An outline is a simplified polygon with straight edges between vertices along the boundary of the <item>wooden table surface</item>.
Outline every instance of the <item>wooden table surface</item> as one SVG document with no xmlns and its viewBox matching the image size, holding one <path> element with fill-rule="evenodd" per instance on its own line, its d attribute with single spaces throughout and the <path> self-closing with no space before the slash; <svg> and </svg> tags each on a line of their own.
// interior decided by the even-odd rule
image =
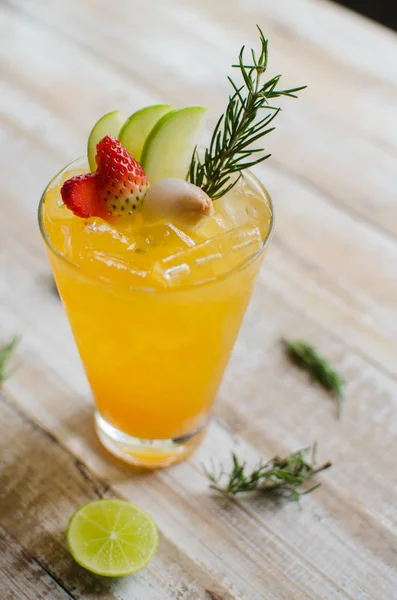
<svg viewBox="0 0 397 600">
<path fill-rule="evenodd" d="M 12 360 L 17 369 L 5 383 L 0 400 L 0 598 L 156 600 L 222 598 L 226 600 L 357 599 L 397 599 L 397 467 L 397 35 L 329 2 L 308 0 L 85 0 L 3 0 L 0 6 L 1 74 L 0 345 L 18 332 L 23 338 Z M 153 474 L 138 475 L 103 452 L 93 433 L 91 397 L 62 307 L 49 285 L 50 270 L 36 224 L 37 203 L 45 184 L 64 164 L 83 153 L 89 128 L 99 115 L 119 107 L 128 114 L 147 103 L 199 104 L 210 107 L 212 124 L 224 105 L 228 91 L 226 75 L 242 43 L 256 43 L 256 22 L 270 39 L 270 71 L 283 73 L 285 85 L 309 84 L 299 101 L 288 101 L 268 145 L 274 156 L 256 171 L 273 195 L 277 217 L 276 231 L 220 393 L 208 437 L 198 452 L 185 464 Z M 101 496 L 120 496 L 142 505 L 153 514 L 161 534 L 159 553 L 147 569 L 117 582 L 93 576 L 76 566 L 67 550 L 64 531 L 70 515 L 83 503 Z M 323 486 L 302 501 L 301 509 L 293 503 L 242 498 L 230 503 L 210 492 L 200 465 L 213 459 L 228 461 L 232 449 L 249 460 L 289 452 L 314 442 L 319 441 L 319 459 L 332 459 L 335 466 L 317 477 Z M 347 381 L 343 420 L 335 419 L 335 403 L 286 360 L 280 340 L 283 335 L 308 339 L 333 361 Z"/>
</svg>

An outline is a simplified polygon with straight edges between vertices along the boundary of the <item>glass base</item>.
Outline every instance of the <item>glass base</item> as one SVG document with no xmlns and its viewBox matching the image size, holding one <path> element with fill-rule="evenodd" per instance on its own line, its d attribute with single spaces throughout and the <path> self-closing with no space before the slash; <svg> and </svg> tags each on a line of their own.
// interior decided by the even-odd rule
<svg viewBox="0 0 397 600">
<path fill-rule="evenodd" d="M 111 453 L 122 460 L 135 466 L 151 469 L 163 468 L 180 462 L 186 459 L 198 446 L 201 442 L 205 434 L 205 429 L 207 422 L 199 429 L 194 432 L 175 439 L 169 439 L 149 440 L 136 438 L 122 432 L 110 424 L 96 411 L 95 416 L 95 426 L 98 437 L 105 448 Z"/>
</svg>

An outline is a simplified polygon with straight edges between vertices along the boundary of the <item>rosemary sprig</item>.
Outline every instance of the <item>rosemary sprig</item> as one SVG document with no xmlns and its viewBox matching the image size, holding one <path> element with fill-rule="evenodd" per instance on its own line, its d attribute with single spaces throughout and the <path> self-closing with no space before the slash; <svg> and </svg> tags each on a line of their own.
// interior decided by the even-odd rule
<svg viewBox="0 0 397 600">
<path fill-rule="evenodd" d="M 344 392 L 344 381 L 340 373 L 335 370 L 333 366 L 310 345 L 304 341 L 298 340 L 287 340 L 283 340 L 290 358 L 297 366 L 307 371 L 312 381 L 319 383 L 322 387 L 331 392 L 337 401 L 337 418 L 340 419 L 342 415 Z"/>
<path fill-rule="evenodd" d="M 302 495 L 308 494 L 318 488 L 321 484 L 316 485 L 308 489 L 302 489 L 302 485 L 314 475 L 330 467 L 332 463 L 328 461 L 320 466 L 316 467 L 316 457 L 317 446 L 315 442 L 312 447 L 299 450 L 283 458 L 276 456 L 266 463 L 262 461 L 252 469 L 248 471 L 246 462 L 241 460 L 232 452 L 232 470 L 227 474 L 222 467 L 217 472 L 215 468 L 210 472 L 204 467 L 204 471 L 211 483 L 211 488 L 226 495 L 234 495 L 245 492 L 275 493 L 298 502 Z M 310 454 L 310 459 L 306 458 Z"/>
<path fill-rule="evenodd" d="M 6 373 L 6 367 L 11 355 L 17 344 L 19 340 L 18 336 L 14 336 L 10 342 L 6 345 L 0 349 L 0 384 L 6 380 L 8 376 Z"/>
<path fill-rule="evenodd" d="M 251 48 L 251 60 L 247 65 L 244 56 L 245 46 L 242 47 L 237 64 L 231 66 L 239 70 L 242 77 L 242 85 L 238 85 L 229 76 L 228 79 L 233 89 L 225 113 L 221 115 L 215 127 L 209 147 L 205 150 L 203 160 L 201 160 L 196 147 L 193 155 L 188 175 L 189 180 L 202 189 L 214 200 L 224 195 L 237 183 L 242 171 L 268 158 L 271 154 L 264 154 L 264 148 L 253 148 L 252 144 L 275 129 L 270 125 L 281 109 L 270 105 L 269 100 L 283 96 L 297 98 L 296 93 L 303 90 L 306 86 L 283 90 L 276 89 L 282 76 L 278 74 L 265 83 L 261 84 L 261 78 L 267 69 L 268 61 L 268 41 L 258 25 L 261 47 L 259 56 Z M 266 111 L 263 117 L 262 111 Z"/>
</svg>

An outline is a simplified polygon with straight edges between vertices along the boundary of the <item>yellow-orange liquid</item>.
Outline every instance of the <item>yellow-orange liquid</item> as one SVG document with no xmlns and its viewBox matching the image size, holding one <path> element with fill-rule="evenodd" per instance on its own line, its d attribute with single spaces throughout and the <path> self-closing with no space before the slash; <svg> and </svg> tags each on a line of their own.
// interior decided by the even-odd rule
<svg viewBox="0 0 397 600">
<path fill-rule="evenodd" d="M 165 221 L 146 223 L 140 214 L 110 224 L 98 218 L 83 219 L 76 217 L 64 206 L 59 206 L 61 182 L 76 173 L 76 166 L 64 172 L 46 191 L 41 208 L 42 228 L 50 249 L 49 255 L 54 274 L 100 414 L 109 423 L 124 433 L 147 440 L 177 438 L 196 431 L 204 424 L 214 399 L 241 323 L 263 255 L 262 250 L 271 225 L 271 209 L 265 192 L 251 176 L 246 177 L 229 195 L 214 203 L 215 215 L 207 218 L 193 230 Z M 77 172 L 88 171 L 86 167 L 79 166 Z"/>
</svg>

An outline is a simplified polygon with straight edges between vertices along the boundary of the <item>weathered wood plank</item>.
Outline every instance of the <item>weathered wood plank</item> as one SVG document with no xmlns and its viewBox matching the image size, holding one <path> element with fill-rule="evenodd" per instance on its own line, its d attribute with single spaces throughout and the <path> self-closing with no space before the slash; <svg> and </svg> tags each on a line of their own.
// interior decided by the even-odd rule
<svg viewBox="0 0 397 600">
<path fill-rule="evenodd" d="M 346 451 L 346 443 L 341 444 L 338 435 L 341 426 L 334 420 L 334 408 L 330 400 L 320 401 L 317 390 L 308 390 L 302 376 L 294 371 L 286 379 L 285 365 L 279 350 L 273 353 L 281 332 L 299 323 L 298 333 L 310 334 L 325 347 L 329 348 L 342 362 L 342 350 L 340 346 L 332 350 L 333 342 L 328 336 L 322 337 L 314 327 L 292 312 L 279 295 L 263 289 L 265 282 L 259 284 L 247 321 L 247 338 L 243 334 L 237 347 L 236 362 L 231 364 L 229 387 L 223 395 L 225 406 L 223 417 L 230 413 L 229 406 L 234 406 L 240 426 L 247 435 L 247 440 L 255 432 L 255 442 L 267 456 L 279 449 L 279 440 L 283 440 L 291 449 L 306 444 L 315 432 L 316 438 L 323 439 L 330 425 L 334 425 L 334 442 L 325 446 L 327 456 L 339 448 L 341 453 Z M 44 297 L 41 279 L 32 279 L 32 274 L 43 267 L 42 259 L 31 257 L 20 242 L 5 237 L 10 252 L 16 252 L 17 259 L 9 274 L 10 290 L 13 294 L 12 311 L 8 308 L 3 309 L 4 322 L 3 326 L 10 330 L 19 319 L 28 326 L 26 341 L 31 344 L 37 357 L 54 370 L 49 388 L 41 388 L 38 381 L 42 379 L 41 367 L 37 364 L 29 379 L 25 380 L 27 367 L 24 367 L 22 387 L 18 385 L 16 377 L 7 384 L 34 418 L 45 418 L 45 425 L 60 435 L 65 435 L 79 455 L 87 458 L 87 450 L 83 440 L 87 439 L 91 426 L 84 417 L 80 425 L 78 405 L 72 402 L 74 391 L 56 392 L 57 401 L 54 407 L 53 396 L 58 377 L 66 381 L 73 380 L 73 388 L 78 391 L 86 388 L 81 373 L 76 371 L 73 359 L 75 352 L 69 336 L 65 338 L 61 333 L 67 329 L 54 324 L 59 322 L 62 310 L 58 301 L 50 295 Z M 393 404 L 387 410 L 384 401 L 395 396 L 395 391 L 386 376 L 378 391 L 370 388 L 364 402 L 359 388 L 357 395 L 352 396 L 346 410 L 350 412 L 351 423 L 360 422 L 360 412 L 367 408 L 367 414 L 377 414 L 375 409 L 381 410 L 387 419 L 393 409 Z M 378 486 L 372 492 L 376 497 L 364 489 L 368 481 L 365 475 L 361 481 L 366 507 L 361 507 L 362 514 L 361 523 L 366 523 L 367 513 L 375 507 L 377 502 L 387 497 L 386 487 Z M 375 529 L 376 538 L 388 540 L 380 559 L 388 564 L 393 556 L 393 534 L 387 528 L 383 531 Z M 385 444 L 374 453 L 374 463 L 383 464 L 383 447 L 393 448 L 393 438 L 388 438 L 384 431 L 390 424 L 386 421 L 378 434 Z M 343 501 L 361 506 L 362 498 L 347 499 L 343 492 L 343 479 L 350 476 L 349 470 L 345 476 L 343 472 L 340 486 L 331 485 L 331 495 L 342 494 Z M 361 461 L 361 446 L 357 446 L 356 454 L 349 449 L 349 461 L 352 473 L 359 472 Z M 249 422 L 245 423 L 246 402 L 250 402 L 250 411 L 260 425 L 256 428 Z M 263 403 L 261 389 L 265 386 L 271 391 L 270 401 L 277 398 L 278 404 Z M 298 382 L 297 393 L 302 395 L 301 403 L 296 403 L 290 392 L 292 381 Z M 358 370 L 354 378 L 359 379 L 368 375 L 368 366 L 359 361 Z M 161 487 L 153 501 L 155 505 L 160 497 L 169 497 L 170 491 Z M 392 514 L 391 507 L 377 504 L 378 514 Z M 170 531 L 174 529 L 176 514 L 171 518 L 168 512 L 164 517 L 169 523 Z M 66 435 L 59 424 L 72 420 L 72 424 Z M 244 356 L 254 358 L 249 366 L 240 359 Z M 340 465 L 332 481 L 337 483 L 341 472 Z M 261 319 L 260 314 L 272 314 L 272 320 Z M 374 551 L 370 541 L 365 538 L 370 553 Z M 354 440 L 363 435 L 363 430 L 357 430 Z M 230 450 L 231 446 L 223 443 L 215 445 Z M 374 370 L 372 377 L 379 382 L 379 374 Z M 307 411 L 302 412 L 302 402 L 307 402 Z M 7 304 L 11 307 L 11 295 L 6 295 Z M 393 466 L 385 461 L 385 472 Z M 383 396 L 384 400 L 378 407 L 378 398 Z M 366 420 L 362 418 L 361 422 L 365 432 Z M 30 300 L 28 307 L 24 299 L 27 295 Z M 378 571 L 383 573 L 384 567 L 376 567 Z M 26 362 L 31 365 L 33 360 L 31 356 Z M 279 526 L 284 533 L 282 518 Z M 263 383 L 258 375 L 263 371 Z M 355 488 L 356 474 L 351 484 Z M 183 476 L 180 482 L 181 490 L 184 482 Z M 349 564 L 345 556 L 342 564 Z M 344 548 L 347 541 L 342 536 Z M 48 398 L 46 406 L 42 398 Z M 298 422 L 300 432 L 296 436 Z M 393 521 L 389 521 L 388 526 L 393 526 Z M 182 534 L 183 543 L 188 544 Z M 248 333 L 255 331 L 255 337 Z M 253 536 L 254 524 L 250 530 Z M 375 554 L 379 552 L 376 545 Z M 173 499 L 176 506 L 180 505 Z"/>
<path fill-rule="evenodd" d="M 1 277 L 0 282 L 0 342 L 19 330 L 24 339 L 16 354 L 17 371 L 5 386 L 22 412 L 1 403 L 0 442 L 6 462 L 6 486 L 12 502 L 0 495 L 0 506 L 6 506 L 6 530 L 18 546 L 41 563 L 75 597 L 204 599 L 206 587 L 231 599 L 391 599 L 396 586 L 396 522 L 392 476 L 396 451 L 396 306 L 395 265 L 397 261 L 394 159 L 397 145 L 395 100 L 397 96 L 396 37 L 324 2 L 298 1 L 291 10 L 291 0 L 231 0 L 228 4 L 174 0 L 141 4 L 120 0 L 116 7 L 103 1 L 76 2 L 10 0 L 1 7 L 0 36 L 10 58 L 4 66 L 0 102 L 1 133 L 3 137 L 1 196 L 8 199 L 0 208 Z M 227 87 L 223 76 L 236 50 L 236 40 L 254 40 L 253 22 L 263 23 L 272 43 L 274 64 L 287 74 L 286 83 L 309 82 L 310 90 L 281 117 L 279 131 L 270 144 L 277 159 L 257 171 L 277 200 L 278 228 L 221 391 L 215 413 L 221 421 L 213 423 L 207 441 L 189 462 L 166 472 L 140 478 L 108 456 L 99 446 L 92 432 L 90 394 L 60 304 L 44 283 L 49 272 L 35 224 L 36 201 L 42 188 L 59 167 L 84 149 L 87 129 L 96 116 L 117 105 L 126 111 L 160 100 L 209 105 L 216 115 L 223 105 Z M 144 505 L 154 514 L 163 535 L 159 556 L 146 571 L 121 583 L 104 582 L 76 570 L 65 548 L 61 525 L 78 504 L 96 495 L 116 493 Z M 334 469 L 321 477 L 323 487 L 305 500 L 304 509 L 241 499 L 230 505 L 210 494 L 199 464 L 214 457 L 228 461 L 232 448 L 251 461 L 305 445 L 317 437 L 322 455 L 335 461 Z M 278 341 L 283 334 L 310 338 L 340 367 L 348 381 L 348 397 L 342 423 L 334 420 L 334 404 L 316 388 L 308 387 L 304 375 L 288 367 Z M 33 527 L 23 530 L 20 516 L 27 506 Z M 48 550 L 37 546 L 42 536 L 49 541 Z"/>
<path fill-rule="evenodd" d="M 0 400 L 1 411 L 0 436 L 0 446 L 3 464 L 1 474 L 0 505 L 1 525 L 34 561 L 40 565 L 75 599 L 100 597 L 106 600 L 113 598 L 121 600 L 165 600 L 169 599 L 192 600 L 207 598 L 205 589 L 218 589 L 222 594 L 226 592 L 211 575 L 197 564 L 191 563 L 168 539 L 162 537 L 158 555 L 145 570 L 131 577 L 119 580 L 111 580 L 92 575 L 74 563 L 66 547 L 65 532 L 69 518 L 81 504 L 95 498 L 115 495 L 106 483 L 92 475 L 82 462 L 63 449 L 52 434 L 47 434 L 15 410 L 2 396 Z M 225 599 L 232 600 L 236 597 L 232 594 L 226 594 Z M 28 592 L 22 580 L 22 589 Z"/>
<path fill-rule="evenodd" d="M 34 558 L 26 554 L 20 545 L 0 527 L 0 597 L 4 600 L 29 600 L 33 598 L 37 600 L 69 600 L 73 597 L 60 586 Z"/>
<path fill-rule="evenodd" d="M 279 584 L 270 564 L 266 565 L 264 571 L 259 554 L 254 563 L 246 552 L 245 537 L 239 536 L 240 543 L 232 542 L 232 533 L 227 526 L 224 531 L 213 523 L 208 525 L 205 511 L 198 511 L 198 505 L 191 507 L 172 488 L 167 486 L 155 475 L 137 479 L 129 469 L 113 467 L 106 456 L 101 455 L 101 450 L 97 446 L 93 458 L 104 462 L 105 469 L 102 474 L 114 473 L 115 489 L 117 493 L 143 505 L 151 511 L 161 528 L 165 526 L 165 535 L 175 542 L 181 555 L 176 558 L 167 544 L 164 552 L 173 565 L 175 562 L 195 565 L 189 573 L 188 581 L 198 583 L 199 573 L 205 569 L 201 579 L 207 589 L 230 589 L 231 598 L 255 600 L 256 598 L 277 599 L 289 598 L 294 588 L 290 582 Z M 26 465 L 25 472 L 21 474 L 20 487 L 24 489 L 25 498 L 33 496 L 31 503 L 35 506 L 39 504 L 40 519 L 45 521 L 36 527 L 46 530 L 48 526 L 45 520 L 46 508 L 43 501 L 48 486 L 33 469 L 31 479 L 27 480 L 26 471 L 32 467 Z M 69 413 L 69 418 L 75 418 L 80 428 L 86 427 L 85 436 L 92 442 L 91 424 L 80 409 L 79 415 Z M 59 486 L 74 490 L 74 485 L 69 482 L 73 474 L 62 465 L 55 464 L 54 468 L 62 474 Z M 48 457 L 38 454 L 39 450 L 43 452 L 36 439 L 31 450 L 36 463 L 49 463 Z M 64 576 L 64 569 L 60 572 L 58 555 L 51 555 L 47 557 L 59 580 Z M 168 587 L 183 586 L 183 582 L 176 578 L 172 581 L 167 573 L 162 575 L 168 580 Z M 63 496 L 64 492 L 56 492 L 58 484 L 51 474 L 52 490 L 47 493 Z M 76 595 L 76 586 L 79 591 L 83 584 L 78 571 L 72 590 Z M 59 513 L 52 516 L 54 526 L 65 521 L 65 516 Z M 154 585 L 152 578 L 158 571 L 151 572 L 143 576 L 149 587 Z M 12 435 L 20 434 L 5 416 L 5 423 Z M 23 532 L 15 531 L 16 524 L 12 521 L 11 533 L 16 537 L 22 536 Z M 85 470 L 82 479 L 87 481 L 87 485 L 92 485 L 92 479 Z M 9 475 L 14 489 L 18 484 L 19 477 Z M 23 537 L 21 542 L 31 552 L 30 540 Z M 11 518 L 9 511 L 4 513 L 8 526 Z M 53 454 L 54 448 L 48 449 L 46 440 L 44 451 Z M 77 440 L 75 435 L 75 442 L 86 444 L 85 439 Z M 81 464 L 79 460 L 77 470 L 81 474 Z M 8 486 L 8 478 L 4 481 L 6 490 Z M 58 393 L 58 402 L 64 402 Z M 53 467 L 44 467 L 46 473 Z M 161 574 L 162 570 L 157 561 L 157 567 Z M 40 494 L 40 503 L 37 502 L 37 494 Z M 176 597 L 171 590 L 169 597 Z M 13 505 L 7 501 L 6 508 Z M 75 503 L 80 503 L 81 499 L 77 498 Z M 66 562 L 65 552 L 61 553 Z M 58 428 L 57 435 L 63 433 Z M 307 598 L 316 598 L 312 594 Z M 310 579 L 306 585 L 311 586 Z M 5 443 L 11 441 L 5 438 Z"/>
<path fill-rule="evenodd" d="M 252 317 L 250 317 L 251 310 L 248 314 L 250 321 L 247 322 L 248 331 L 256 331 L 255 339 L 247 339 L 240 349 L 236 357 L 236 363 L 231 366 L 232 378 L 229 385 L 234 387 L 234 393 L 230 395 L 230 404 L 239 406 L 243 409 L 238 412 L 238 422 L 244 427 L 244 414 L 247 400 L 251 402 L 251 410 L 255 411 L 255 416 L 261 419 L 260 415 L 263 414 L 263 430 L 256 427 L 255 443 L 261 448 L 259 440 L 262 434 L 269 451 L 264 445 L 263 450 L 266 454 L 279 449 L 277 439 L 283 439 L 293 448 L 307 443 L 307 436 L 291 437 L 291 433 L 286 438 L 286 433 L 296 431 L 299 415 L 302 411 L 301 406 L 292 399 L 293 404 L 285 391 L 291 389 L 292 381 L 300 381 L 300 389 L 294 387 L 298 393 L 302 393 L 302 400 L 310 398 L 311 408 L 304 412 L 305 426 L 305 431 L 313 431 L 312 427 L 323 424 L 324 430 L 314 430 L 316 437 L 322 440 L 329 426 L 329 418 L 333 419 L 334 409 L 331 402 L 324 399 L 324 403 L 320 404 L 317 392 L 303 391 L 307 389 L 302 377 L 294 371 L 287 379 L 284 374 L 284 364 L 279 355 L 271 353 L 272 344 L 279 337 L 277 328 L 289 326 L 296 318 L 285 309 L 278 317 L 279 321 L 273 321 L 279 310 L 277 306 L 281 299 L 274 295 L 270 304 L 267 299 L 264 306 L 263 294 L 258 290 L 258 295 L 254 299 Z M 48 319 L 51 311 L 59 317 L 61 313 L 61 308 L 59 304 L 53 297 L 49 296 L 47 301 L 41 296 L 42 292 L 39 287 L 39 283 L 35 280 L 33 290 L 29 288 L 29 295 L 31 302 L 29 311 L 21 306 L 20 316 L 27 315 L 31 311 L 31 321 L 36 320 L 37 333 L 32 338 L 33 330 L 28 335 L 28 339 L 32 340 L 37 352 L 41 360 L 48 360 L 51 356 L 51 367 L 56 369 L 57 376 L 67 379 L 73 375 L 73 365 L 70 361 L 70 354 L 75 355 L 71 343 L 68 351 L 64 339 L 59 339 L 59 330 Z M 58 421 L 64 422 L 69 420 L 69 414 L 72 392 L 68 392 L 62 401 L 57 403 L 56 411 L 53 401 L 53 385 L 57 382 L 53 380 L 45 394 L 48 399 L 49 403 L 45 409 L 46 417 L 46 425 L 58 432 L 59 427 Z M 27 382 L 25 391 L 18 386 L 15 390 L 17 396 L 31 411 L 35 418 L 42 416 L 42 406 L 44 394 L 40 389 L 37 382 L 40 370 L 34 370 L 31 379 Z M 281 411 L 281 416 L 288 416 L 290 410 L 296 405 L 292 418 L 286 422 L 280 421 L 280 411 L 272 410 L 268 403 L 263 404 L 258 388 L 253 387 L 253 382 L 257 380 L 252 377 L 255 373 L 252 368 L 263 371 L 263 382 L 271 391 L 271 398 L 278 399 L 278 404 L 282 398 L 286 409 Z M 369 388 L 365 403 L 360 405 L 362 392 L 359 392 L 355 406 L 358 413 L 352 411 L 351 418 L 354 424 L 360 415 L 366 408 L 368 416 L 373 413 L 379 397 L 390 398 L 396 397 L 394 390 L 390 388 L 390 394 L 386 396 L 384 384 L 377 393 L 373 388 Z M 87 451 L 82 440 L 87 437 L 87 427 L 91 427 L 83 420 L 81 430 L 78 423 L 78 411 L 77 416 L 72 418 L 72 429 L 68 434 L 79 454 L 87 456 Z M 350 477 L 353 472 L 359 468 L 361 460 L 360 447 L 358 447 L 355 462 L 350 463 L 354 455 L 348 455 L 348 464 L 351 464 L 351 472 L 344 477 Z M 331 421 L 334 426 L 335 444 L 328 447 L 333 451 L 340 445 L 340 439 L 338 433 L 340 425 Z M 385 539 L 389 539 L 386 557 L 389 562 L 393 554 L 392 534 L 388 534 L 386 528 Z M 273 314 L 272 323 L 262 321 L 258 329 L 259 313 L 265 309 L 266 314 Z M 370 503 L 374 500 L 366 488 L 368 479 L 363 475 L 362 484 L 366 502 Z M 250 369 L 243 362 L 237 370 L 241 358 L 245 355 L 256 358 Z M 316 335 L 317 339 L 323 343 L 325 347 L 333 348 L 328 338 L 321 338 L 313 327 L 310 335 Z M 384 442 L 384 447 L 392 447 L 392 439 L 384 438 L 385 433 L 383 429 L 378 435 Z M 388 419 L 393 410 L 392 405 L 389 409 L 382 408 L 386 421 L 384 426 L 389 427 Z M 368 385 L 365 380 L 368 375 L 368 366 L 362 365 L 360 371 L 364 376 L 364 385 Z M 374 491 L 379 493 L 379 498 L 387 498 L 387 493 L 382 492 L 382 488 L 376 487 Z M 14 273 L 15 281 L 25 281 L 27 280 L 16 271 Z M 45 333 L 47 337 L 46 348 L 40 343 L 40 337 Z M 385 505 L 378 508 L 380 516 L 386 507 L 386 514 L 393 514 Z M 62 349 L 62 358 L 58 361 L 54 361 L 53 356 Z M 383 457 L 381 453 L 378 457 L 374 455 L 374 462 L 383 464 Z M 307 325 L 300 320 L 300 331 L 308 332 Z M 365 413 L 361 420 L 363 428 L 367 428 Z M 248 426 L 247 437 L 252 435 L 253 426 Z M 340 446 L 340 452 L 346 452 L 346 442 Z M 79 377 L 74 376 L 74 383 L 79 389 Z M 37 301 L 33 299 L 32 292 L 36 286 Z M 10 327 L 10 317 L 5 313 L 7 327 Z M 35 389 L 36 402 L 32 397 L 30 389 Z M 276 389 L 279 381 L 281 386 L 286 386 L 285 390 Z M 16 383 L 16 378 L 9 382 L 12 389 Z M 362 431 L 358 430 L 354 439 L 360 438 Z M 29 265 L 26 258 L 18 264 Z M 377 538 L 382 537 L 382 532 L 375 531 Z M 337 481 L 341 466 L 339 466 L 335 476 Z M 379 374 L 373 374 L 370 378 L 378 379 Z M 385 463 L 385 470 L 393 467 Z M 58 400 L 64 396 L 56 393 Z M 168 492 L 163 491 L 161 495 L 168 496 Z M 224 413 L 229 414 L 228 410 L 225 405 Z M 336 488 L 333 493 L 339 493 L 340 489 Z M 233 402 L 236 397 L 240 398 L 238 402 Z M 372 402 L 372 407 L 367 405 L 368 401 Z M 364 523 L 367 518 L 364 510 Z M 353 503 L 361 502 L 356 498 Z M 244 369 L 248 370 L 244 378 Z M 236 380 L 239 384 L 236 390 Z M 349 402 L 355 402 L 353 397 Z M 355 485 L 355 479 L 350 485 Z M 271 297 L 267 292 L 266 298 Z M 268 348 L 270 351 L 266 359 Z M 31 359 L 28 359 L 27 363 L 31 363 Z M 372 552 L 371 543 L 368 543 Z M 343 477 L 341 486 L 343 490 Z M 17 298 L 22 296 L 17 293 Z M 270 439 L 268 434 L 272 432 Z M 242 342 L 244 337 L 239 338 Z M 381 447 L 378 451 L 383 452 Z M 358 554 L 354 553 L 355 559 Z M 52 341 L 50 334 L 52 330 Z M 225 398 L 229 395 L 227 391 Z M 291 423 L 296 423 L 292 427 Z M 78 432 L 76 436 L 76 426 Z M 383 560 L 385 555 L 381 555 Z"/>
<path fill-rule="evenodd" d="M 355 494 L 357 479 L 354 473 L 354 464 L 360 465 L 361 455 L 354 457 L 354 448 L 340 448 L 340 454 L 344 453 L 344 462 L 338 461 L 332 477 L 328 474 L 324 482 L 324 488 L 306 500 L 303 515 L 294 507 L 263 506 L 260 502 L 248 506 L 253 515 L 241 514 L 234 504 L 228 506 L 211 499 L 200 469 L 200 460 L 208 462 L 211 457 L 226 458 L 233 448 L 250 460 L 258 457 L 257 453 L 238 438 L 234 441 L 218 427 L 213 428 L 204 446 L 190 462 L 168 472 L 139 481 L 139 487 L 127 474 L 128 470 L 116 471 L 93 437 L 90 406 L 84 404 L 84 398 L 71 391 L 65 382 L 59 389 L 59 379 L 48 373 L 39 373 L 37 364 L 33 370 L 26 364 L 22 384 L 15 375 L 8 385 L 35 419 L 39 419 L 85 460 L 86 464 L 112 483 L 117 492 L 150 508 L 163 529 L 187 555 L 210 565 L 217 573 L 228 572 L 231 563 L 237 570 L 242 569 L 260 586 L 257 573 L 253 567 L 263 569 L 261 561 L 265 555 L 270 569 L 266 576 L 266 587 L 271 589 L 272 574 L 282 571 L 287 562 L 292 570 L 283 575 L 286 587 L 293 572 L 295 579 L 288 596 L 300 580 L 305 581 L 306 597 L 311 598 L 310 591 L 312 584 L 315 598 L 332 598 L 334 594 L 320 578 L 323 595 L 318 595 L 320 573 L 326 572 L 333 581 L 345 586 L 348 597 L 359 598 L 363 588 L 386 598 L 397 575 L 393 567 L 395 555 L 395 524 L 393 533 L 392 504 L 380 506 L 379 511 L 388 514 L 388 519 L 382 518 L 383 525 L 374 526 L 369 517 L 376 498 L 384 499 L 381 479 L 375 489 L 366 490 L 363 498 Z M 280 441 L 273 438 L 274 414 L 270 411 L 266 430 L 251 428 L 248 433 L 268 457 L 280 448 Z M 328 501 L 328 494 L 337 498 L 341 507 L 355 505 L 357 509 L 355 526 L 351 532 L 348 523 L 350 508 L 345 520 L 342 510 L 336 519 L 326 509 L 336 503 Z M 283 443 L 298 440 L 300 446 L 307 442 L 306 434 L 287 436 L 283 428 Z M 332 441 L 322 440 L 322 452 L 334 451 L 337 460 L 336 445 Z M 54 427 L 54 394 L 57 399 L 58 424 Z M 220 568 L 218 556 L 225 556 L 228 564 Z M 244 428 L 244 420 L 240 412 L 237 420 Z M 243 559 L 241 552 L 249 556 L 249 566 Z M 362 485 L 369 483 L 363 473 Z M 30 364 L 34 362 L 31 356 L 26 362 Z M 224 405 L 224 413 L 231 410 Z M 30 390 L 35 388 L 34 399 Z M 292 547 L 296 548 L 295 554 L 291 554 Z M 242 398 L 242 411 L 246 404 Z M 325 507 L 322 494 L 326 494 Z M 280 590 L 275 588 L 275 598 Z"/>
</svg>

